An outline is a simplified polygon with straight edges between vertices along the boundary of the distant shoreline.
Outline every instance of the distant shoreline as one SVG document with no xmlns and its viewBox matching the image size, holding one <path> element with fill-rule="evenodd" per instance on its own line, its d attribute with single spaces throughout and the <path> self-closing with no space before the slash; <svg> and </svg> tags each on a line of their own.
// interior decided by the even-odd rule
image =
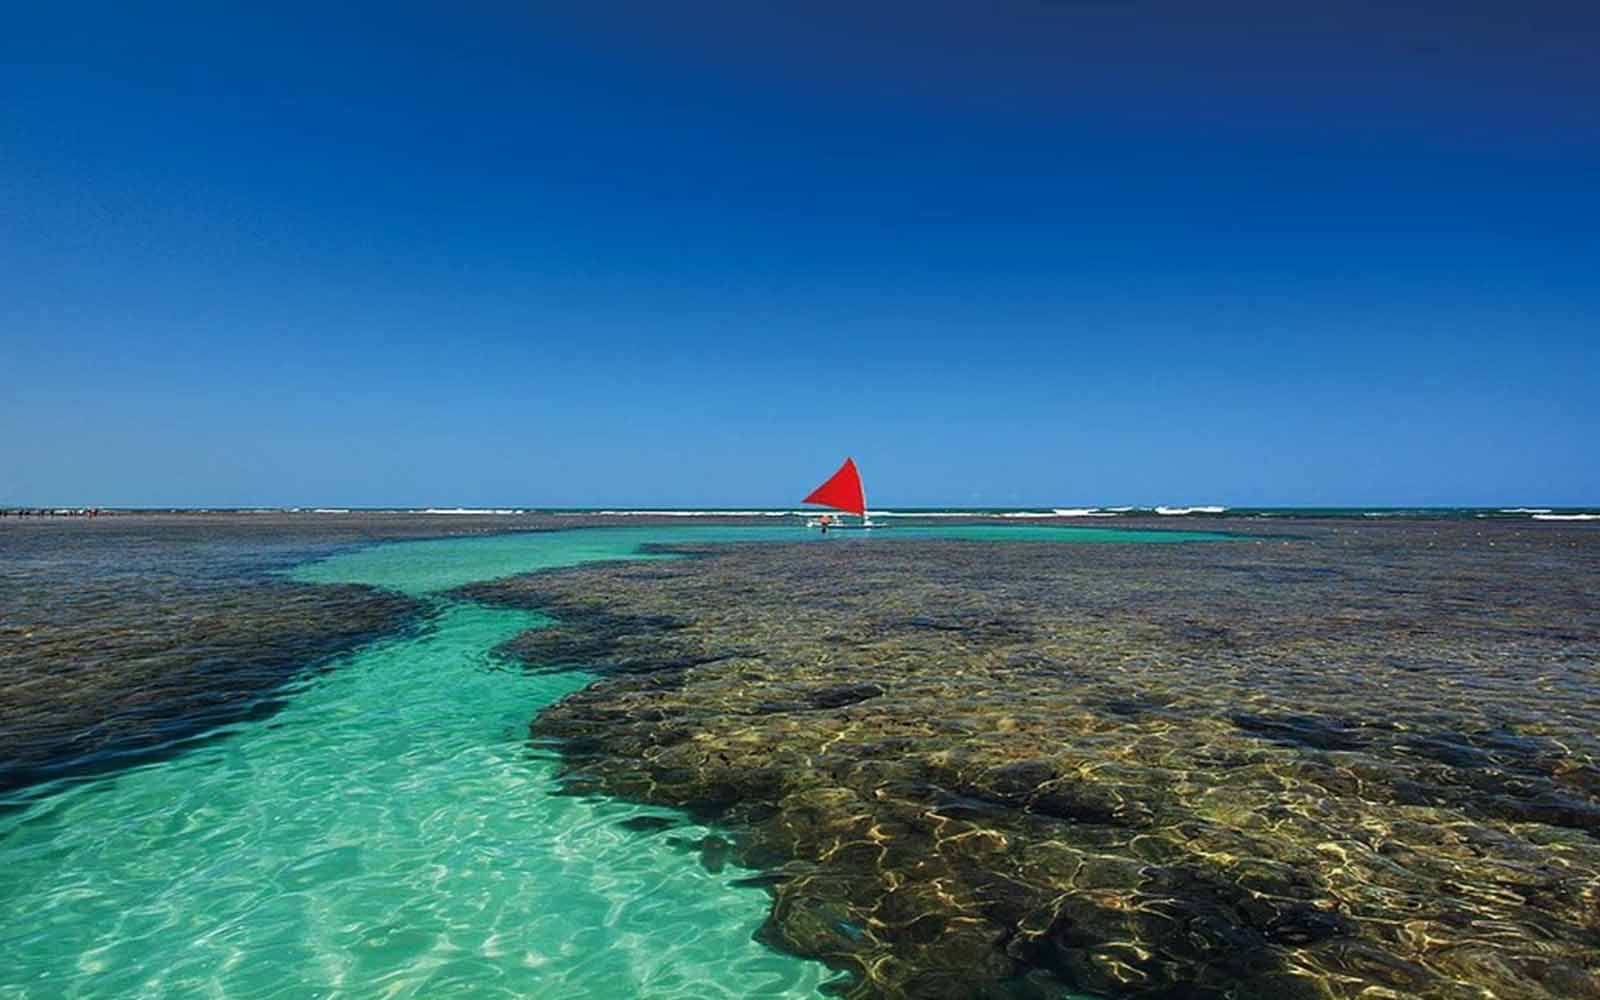
<svg viewBox="0 0 1600 1000">
<path fill-rule="evenodd" d="M 225 507 L 101 507 L 0 505 L 0 523 L 103 518 L 189 518 L 386 519 L 399 517 L 472 522 L 484 527 L 544 529 L 602 524 L 674 523 L 689 519 L 720 523 L 768 524 L 812 516 L 818 511 L 795 508 L 603 508 L 323 507 L 319 508 Z M 1420 507 L 1286 507 L 1164 506 L 1131 506 L 1052 508 L 1006 507 L 910 507 L 871 509 L 871 517 L 898 523 L 997 523 L 1023 521 L 1034 523 L 1169 523 L 1174 521 L 1303 520 L 1485 520 L 1527 522 L 1600 522 L 1600 506 Z"/>
</svg>

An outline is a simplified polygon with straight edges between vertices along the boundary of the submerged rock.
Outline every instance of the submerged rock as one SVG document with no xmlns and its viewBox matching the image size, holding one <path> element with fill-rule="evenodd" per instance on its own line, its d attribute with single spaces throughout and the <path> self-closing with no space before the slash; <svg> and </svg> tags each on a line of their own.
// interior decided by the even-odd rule
<svg viewBox="0 0 1600 1000">
<path fill-rule="evenodd" d="M 309 669 L 326 669 L 338 653 L 421 620 L 424 606 L 411 598 L 366 587 L 298 584 L 274 573 L 338 548 L 382 539 L 427 537 L 512 528 L 503 518 L 471 519 L 403 515 L 215 514 L 188 513 L 8 521 L 0 530 L 0 792 L 75 774 L 109 772 L 176 750 L 224 724 L 269 715 L 282 703 L 275 691 Z"/>
<path fill-rule="evenodd" d="M 1016 544 L 930 541 L 723 547 L 682 562 L 614 563 L 469 587 L 468 597 L 548 611 L 558 624 L 521 635 L 502 651 L 541 671 L 578 663 L 603 678 L 539 714 L 532 735 L 567 747 L 566 777 L 575 789 L 694 810 L 721 823 L 727 860 L 758 871 L 774 902 L 761 939 L 851 972 L 851 996 L 1047 996 L 1070 990 L 1115 997 L 1319 998 L 1585 995 L 1597 975 L 1600 787 L 1600 532 L 1435 522 L 1421 525 L 1296 525 L 1302 536 L 1177 546 Z"/>
<path fill-rule="evenodd" d="M 42 620 L 0 645 L 0 790 L 78 771 L 126 766 L 148 750 L 170 746 L 222 724 L 271 714 L 278 706 L 271 693 L 285 681 L 343 651 L 416 620 L 422 608 L 415 600 L 362 587 L 303 585 L 274 580 L 203 591 L 180 590 L 151 595 L 88 591 L 107 618 L 89 614 L 71 621 Z M 135 615 L 119 607 L 124 601 L 147 602 Z"/>
</svg>

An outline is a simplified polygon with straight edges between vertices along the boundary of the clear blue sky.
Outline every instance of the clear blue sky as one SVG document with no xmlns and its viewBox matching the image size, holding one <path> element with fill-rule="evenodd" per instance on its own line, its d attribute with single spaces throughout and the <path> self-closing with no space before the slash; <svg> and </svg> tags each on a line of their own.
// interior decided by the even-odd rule
<svg viewBox="0 0 1600 1000">
<path fill-rule="evenodd" d="M 1600 10 L 1593 2 L 1255 3 L 1104 0 L 878 3 L 650 3 L 297 5 L 242 14 L 230 4 L 13 4 L 0 31 L 0 503 L 726 505 L 793 503 L 852 453 L 874 504 L 1600 504 Z"/>
</svg>

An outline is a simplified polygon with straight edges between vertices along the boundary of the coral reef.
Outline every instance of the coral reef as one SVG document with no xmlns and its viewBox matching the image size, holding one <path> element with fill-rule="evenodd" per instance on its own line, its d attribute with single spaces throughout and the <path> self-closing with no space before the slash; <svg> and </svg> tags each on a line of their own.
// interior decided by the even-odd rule
<svg viewBox="0 0 1600 1000">
<path fill-rule="evenodd" d="M 1600 583 L 1600 534 L 1587 526 L 1454 523 L 1295 523 L 1293 535 L 1185 545 L 1068 545 L 917 540 L 708 547 L 690 559 L 596 565 L 465 587 L 463 597 L 548 611 L 558 624 L 521 635 L 503 650 L 535 670 L 582 668 L 602 677 L 537 717 L 532 738 L 562 748 L 568 788 L 690 809 L 720 822 L 727 840 L 707 853 L 752 869 L 774 899 L 763 940 L 851 971 L 854 997 L 1059 996 L 1063 988 L 1103 997 L 1354 998 L 1600 997 Z"/>
</svg>

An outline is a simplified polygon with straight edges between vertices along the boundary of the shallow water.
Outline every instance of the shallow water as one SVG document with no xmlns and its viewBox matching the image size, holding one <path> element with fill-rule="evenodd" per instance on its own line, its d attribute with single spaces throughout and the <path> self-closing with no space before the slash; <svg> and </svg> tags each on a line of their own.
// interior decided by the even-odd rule
<svg viewBox="0 0 1600 1000">
<path fill-rule="evenodd" d="M 925 541 L 861 551 L 825 546 L 730 546 L 701 561 L 636 568 L 616 563 L 471 587 L 475 599 L 557 615 L 558 625 L 522 635 L 507 648 L 533 665 L 581 661 L 603 678 L 541 713 L 534 732 L 567 740 L 568 779 L 576 786 L 667 806 L 715 807 L 748 863 L 770 870 L 775 901 L 767 941 L 860 970 L 863 997 L 1009 996 L 1024 969 L 1101 997 L 1232 1000 L 1600 998 L 1600 553 L 1600 534 L 1589 528 L 1443 522 L 1387 525 L 1304 524 L 1295 535 L 1223 545 L 1058 547 Z"/>
<path fill-rule="evenodd" d="M 672 836 L 635 832 L 618 824 L 664 810 L 555 794 L 555 758 L 528 743 L 528 721 L 537 710 L 590 681 L 584 673 L 530 674 L 494 658 L 489 650 L 541 621 L 531 613 L 458 602 L 437 595 L 460 584 L 544 568 L 635 556 L 642 542 L 796 538 L 797 530 L 651 527 L 408 542 L 348 552 L 294 571 L 299 582 L 375 584 L 429 600 L 431 617 L 415 632 L 374 642 L 282 693 L 287 705 L 267 719 L 234 723 L 193 749 L 111 775 L 35 787 L 0 819 L 1 997 L 163 996 L 292 997 L 317 996 L 809 996 L 835 975 L 823 966 L 776 953 L 750 939 L 769 907 L 764 891 L 730 885 L 742 873 L 720 870 L 711 831 L 675 816 Z M 1131 541 L 1137 533 L 1051 528 L 940 529 L 943 537 Z"/>
<path fill-rule="evenodd" d="M 997 541 L 1089 543 L 1171 543 L 1230 539 L 1233 535 L 1195 531 L 1160 531 L 1024 525 L 980 525 L 952 527 L 898 526 L 870 531 L 834 531 L 825 536 L 801 527 L 656 526 L 584 529 L 580 531 L 441 539 L 366 548 L 298 568 L 293 575 L 298 580 L 320 583 L 364 583 L 414 594 L 444 590 L 539 569 L 637 557 L 640 547 L 656 543 L 781 542 L 814 541 L 820 544 L 867 544 L 904 539 L 931 538 Z"/>
</svg>

